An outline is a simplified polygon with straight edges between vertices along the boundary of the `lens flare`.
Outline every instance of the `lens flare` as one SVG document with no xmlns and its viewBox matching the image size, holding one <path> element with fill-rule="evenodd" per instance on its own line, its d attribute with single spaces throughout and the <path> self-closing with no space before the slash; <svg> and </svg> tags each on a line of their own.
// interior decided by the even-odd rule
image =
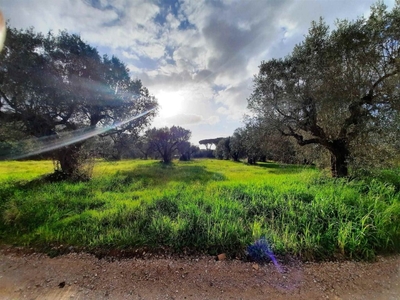
<svg viewBox="0 0 400 300">
<path fill-rule="evenodd" d="M 254 260 L 260 262 L 264 262 L 270 260 L 271 260 L 279 272 L 282 273 L 284 272 L 273 253 L 270 246 L 265 238 L 260 238 L 259 240 L 255 241 L 252 245 L 248 246 L 247 250 L 247 254 Z"/>
<path fill-rule="evenodd" d="M 278 272 L 283 273 L 284 271 L 280 264 L 279 264 L 272 251 L 273 250 L 268 249 L 267 251 L 267 255 L 268 255 L 278 271 Z"/>
<path fill-rule="evenodd" d="M 14 160 L 24 158 L 35 155 L 51 151 L 76 143 L 90 138 L 100 134 L 106 133 L 108 131 L 123 125 L 148 114 L 156 109 L 156 107 L 145 112 L 109 126 L 100 128 L 93 127 L 89 127 L 59 134 L 35 139 L 30 139 L 23 141 L 19 143 L 19 147 L 23 152 L 19 154 L 0 155 L 0 160 Z M 28 147 L 29 151 L 24 151 L 23 149 L 27 149 Z"/>
<path fill-rule="evenodd" d="M 2 13 L 0 10 L 0 51 L 2 50 L 4 45 L 6 34 L 6 24 Z"/>
</svg>

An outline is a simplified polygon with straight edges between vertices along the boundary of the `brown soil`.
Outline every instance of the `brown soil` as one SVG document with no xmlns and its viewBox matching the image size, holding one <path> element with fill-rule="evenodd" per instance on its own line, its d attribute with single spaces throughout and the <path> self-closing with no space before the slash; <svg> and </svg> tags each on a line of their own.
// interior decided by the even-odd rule
<svg viewBox="0 0 400 300">
<path fill-rule="evenodd" d="M 100 259 L 85 253 L 73 253 L 51 258 L 44 254 L 22 253 L 10 248 L 0 249 L 0 299 L 337 299 L 400 299 L 400 256 L 378 257 L 376 262 L 371 263 L 350 261 L 313 263 L 291 262 L 281 265 L 279 270 L 272 264 L 261 265 L 237 260 L 226 260 L 218 261 L 213 257 L 161 258 L 136 258 L 115 260 L 109 259 Z"/>
</svg>

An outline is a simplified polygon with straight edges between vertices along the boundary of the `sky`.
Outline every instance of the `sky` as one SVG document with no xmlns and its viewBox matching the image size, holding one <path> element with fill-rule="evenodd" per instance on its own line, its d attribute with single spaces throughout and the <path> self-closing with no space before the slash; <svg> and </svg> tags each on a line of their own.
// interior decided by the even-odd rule
<svg viewBox="0 0 400 300">
<path fill-rule="evenodd" d="M 161 110 L 151 125 L 157 127 L 177 125 L 192 131 L 191 143 L 197 144 L 202 139 L 230 136 L 236 128 L 243 126 L 242 120 L 247 111 L 247 99 L 252 92 L 253 80 L 262 61 L 286 56 L 292 51 L 293 47 L 304 39 L 312 21 L 321 17 L 333 28 L 336 19 L 353 20 L 360 16 L 368 16 L 373 0 L 185 0 L 9 0 L 0 0 L 0 7 L 10 26 L 24 29 L 32 26 L 39 32 L 66 30 L 80 35 L 84 41 L 97 48 L 100 54 L 116 55 L 129 67 L 132 78 L 138 78 L 158 100 Z M 390 9 L 396 0 L 384 0 Z"/>
</svg>

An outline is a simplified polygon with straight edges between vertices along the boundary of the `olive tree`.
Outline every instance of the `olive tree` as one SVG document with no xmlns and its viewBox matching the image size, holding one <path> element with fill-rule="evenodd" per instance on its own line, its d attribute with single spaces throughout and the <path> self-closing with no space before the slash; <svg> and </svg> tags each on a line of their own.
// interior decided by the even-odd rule
<svg viewBox="0 0 400 300">
<path fill-rule="evenodd" d="M 52 136 L 56 139 L 65 132 L 73 132 L 84 129 L 93 129 L 97 127 L 109 127 L 106 134 L 113 135 L 124 133 L 135 134 L 150 123 L 156 112 L 157 104 L 156 100 L 142 84 L 140 80 L 131 80 L 127 66 L 116 57 L 100 56 L 97 49 L 84 42 L 78 35 L 61 32 L 57 35 L 36 33 L 33 29 L 21 30 L 8 28 L 5 46 L 0 55 L 0 120 L 17 128 L 27 135 L 39 138 Z M 53 152 L 60 165 L 62 172 L 68 177 L 73 176 L 79 170 L 79 156 L 84 140 L 61 148 Z M 139 118 L 132 117 L 145 112 L 150 112 Z M 114 140 L 118 141 L 118 135 Z"/>
<path fill-rule="evenodd" d="M 239 128 L 234 131 L 234 132 L 230 139 L 230 147 L 231 153 L 230 151 L 231 156 L 234 161 L 238 161 L 245 156 L 245 149 L 243 137 L 242 134 L 245 132 L 241 129 L 243 128 Z"/>
<path fill-rule="evenodd" d="M 152 147 L 154 151 L 158 152 L 162 159 L 164 163 L 169 163 L 172 161 L 173 155 L 178 149 L 179 146 L 183 144 L 186 145 L 189 140 L 191 135 L 191 131 L 183 128 L 179 126 L 174 126 L 170 127 L 156 128 L 151 129 L 146 132 L 149 142 Z"/>
<path fill-rule="evenodd" d="M 189 142 L 188 141 L 184 141 L 180 143 L 179 142 L 177 149 L 178 152 L 180 156 L 179 159 L 181 161 L 190 161 L 193 154 L 197 153 L 200 150 L 198 146 L 193 145 Z"/>
<path fill-rule="evenodd" d="M 231 157 L 231 146 L 230 148 L 231 141 L 231 137 L 226 137 L 228 138 L 224 138 L 220 139 L 214 151 L 215 153 L 215 157 L 219 159 L 229 160 Z"/>
<path fill-rule="evenodd" d="M 335 29 L 331 31 L 323 21 L 313 22 L 308 34 L 303 42 L 295 47 L 292 53 L 283 59 L 272 59 L 261 63 L 258 74 L 254 80 L 254 90 L 248 101 L 248 105 L 256 117 L 285 136 L 290 136 L 301 146 L 317 144 L 329 151 L 331 158 L 331 172 L 334 177 L 348 176 L 348 165 L 360 147 L 368 148 L 367 144 L 360 144 L 362 140 L 366 143 L 372 139 L 361 139 L 377 131 L 383 134 L 391 134 L 399 107 L 400 29 L 400 1 L 396 3 L 390 12 L 384 4 L 373 5 L 369 18 L 359 18 L 354 21 L 338 21 Z"/>
</svg>

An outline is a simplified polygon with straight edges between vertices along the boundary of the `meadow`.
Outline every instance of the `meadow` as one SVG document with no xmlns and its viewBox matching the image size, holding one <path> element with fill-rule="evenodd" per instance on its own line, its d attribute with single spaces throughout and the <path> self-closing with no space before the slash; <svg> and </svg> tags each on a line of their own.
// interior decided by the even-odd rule
<svg viewBox="0 0 400 300">
<path fill-rule="evenodd" d="M 50 183 L 41 180 L 42 175 L 52 172 L 54 166 L 48 161 L 0 162 L 0 240 L 2 244 L 30 247 L 47 251 L 58 247 L 64 249 L 82 249 L 90 252 L 98 250 L 127 250 L 166 251 L 176 253 L 205 253 L 214 255 L 223 252 L 232 257 L 245 257 L 247 247 L 261 238 L 265 238 L 271 250 L 278 255 L 289 255 L 309 260 L 345 258 L 358 259 L 373 259 L 377 254 L 398 253 L 400 249 L 400 170 L 386 170 L 378 172 L 374 176 L 362 179 L 332 179 L 324 172 L 312 167 L 280 165 L 275 163 L 259 163 L 254 166 L 229 161 L 209 160 L 200 160 L 163 165 L 156 161 L 127 160 L 116 162 L 96 162 L 92 181 L 77 183 L 68 182 Z"/>
</svg>

